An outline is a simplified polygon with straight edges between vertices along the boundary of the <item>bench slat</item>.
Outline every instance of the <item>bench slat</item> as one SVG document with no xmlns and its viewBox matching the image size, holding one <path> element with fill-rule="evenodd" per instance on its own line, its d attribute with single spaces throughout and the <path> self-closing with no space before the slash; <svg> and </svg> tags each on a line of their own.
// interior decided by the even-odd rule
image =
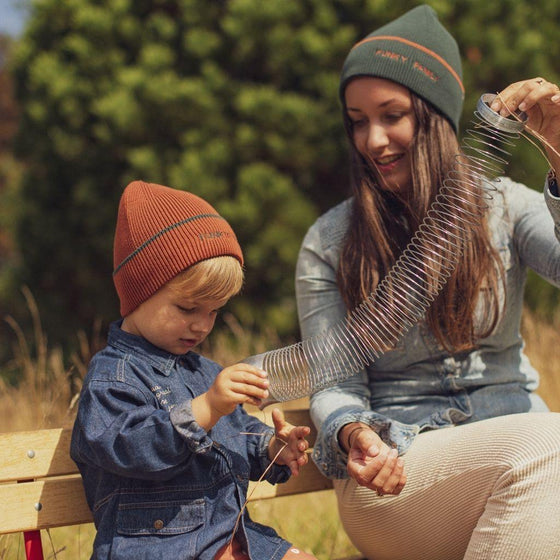
<svg viewBox="0 0 560 560">
<path fill-rule="evenodd" d="M 10 433 L 0 433 L 0 482 L 9 481 L 34 479 L 42 477 L 78 473 L 77 467 L 69 455 L 71 429 L 47 429 L 45 430 L 16 432 Z"/>
<path fill-rule="evenodd" d="M 0 433 L 0 482 L 9 482 L 9 484 L 0 484 L 0 533 L 4 533 L 92 522 L 92 515 L 88 508 L 79 472 L 69 455 L 71 429 L 50 429 L 26 432 Z M 333 483 L 321 474 L 310 460 L 297 477 L 293 477 L 284 484 L 272 485 L 267 482 L 251 482 L 249 488 L 249 501 L 331 489 Z M 312 446 L 317 433 L 311 422 L 308 409 L 291 409 L 287 406 L 284 410 L 286 420 L 295 425 L 309 425 L 312 430 L 309 440 Z M 262 411 L 254 409 L 249 412 L 268 424 L 272 424 L 271 410 Z M 44 506 L 38 512 L 35 507 L 39 502 Z M 30 481 L 19 483 L 15 481 Z"/>
<path fill-rule="evenodd" d="M 303 467 L 297 477 L 291 477 L 287 482 L 280 484 L 272 485 L 265 481 L 259 483 L 255 482 L 250 482 L 248 495 L 249 501 L 272 498 L 279 496 L 285 496 L 297 494 L 332 489 L 332 481 L 323 476 L 313 462 L 309 461 L 309 463 Z"/>
<path fill-rule="evenodd" d="M 92 515 L 86 503 L 81 477 L 77 475 L 66 477 L 30 482 L 0 485 L 0 533 L 7 533 L 16 532 L 92 522 Z M 36 510 L 36 504 L 41 504 L 40 510 Z"/>
</svg>

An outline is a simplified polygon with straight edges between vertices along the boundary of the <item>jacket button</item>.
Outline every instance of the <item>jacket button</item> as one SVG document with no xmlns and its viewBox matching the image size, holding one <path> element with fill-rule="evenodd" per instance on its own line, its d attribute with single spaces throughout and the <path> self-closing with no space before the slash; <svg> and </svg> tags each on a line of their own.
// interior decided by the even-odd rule
<svg viewBox="0 0 560 560">
<path fill-rule="evenodd" d="M 154 528 L 157 530 L 159 530 L 163 528 L 164 526 L 164 522 L 161 520 L 159 519 L 154 522 Z"/>
</svg>

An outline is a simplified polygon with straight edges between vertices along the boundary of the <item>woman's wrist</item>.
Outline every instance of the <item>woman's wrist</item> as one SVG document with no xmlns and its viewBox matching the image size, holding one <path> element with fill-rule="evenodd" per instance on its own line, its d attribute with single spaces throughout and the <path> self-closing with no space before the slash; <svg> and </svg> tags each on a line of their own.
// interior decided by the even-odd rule
<svg viewBox="0 0 560 560">
<path fill-rule="evenodd" d="M 370 427 L 361 423 L 357 422 L 344 425 L 339 432 L 338 440 L 340 446 L 345 452 L 349 452 L 355 439 L 360 432 L 366 429 L 370 429 Z"/>
</svg>

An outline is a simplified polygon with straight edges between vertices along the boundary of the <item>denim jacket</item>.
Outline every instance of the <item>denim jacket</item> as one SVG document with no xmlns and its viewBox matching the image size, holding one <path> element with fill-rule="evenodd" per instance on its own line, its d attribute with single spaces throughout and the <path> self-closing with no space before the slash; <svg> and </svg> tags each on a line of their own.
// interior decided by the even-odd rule
<svg viewBox="0 0 560 560">
<path fill-rule="evenodd" d="M 347 478 L 347 456 L 336 441 L 339 430 L 346 424 L 359 421 L 372 426 L 385 442 L 404 453 L 421 430 L 440 428 L 506 414 L 547 410 L 546 405 L 534 392 L 538 384 L 538 375 L 525 354 L 520 325 L 527 268 L 531 268 L 556 286 L 560 286 L 560 200 L 553 178 L 546 182 L 544 196 L 505 177 L 494 183 L 497 190 L 490 202 L 489 221 L 493 240 L 503 261 L 506 277 L 505 309 L 500 321 L 490 336 L 481 340 L 475 350 L 452 354 L 443 349 L 423 321 L 409 328 L 394 349 L 386 352 L 365 368 L 336 385 L 316 392 L 311 398 L 311 416 L 319 432 L 312 457 L 320 470 L 329 478 Z M 348 228 L 352 199 L 348 199 L 321 216 L 309 230 L 300 249 L 296 273 L 296 293 L 302 338 L 317 336 L 342 321 L 347 312 L 335 281 L 341 248 Z"/>
<path fill-rule="evenodd" d="M 88 503 L 93 513 L 97 534 L 94 542 L 93 559 L 132 560 L 211 560 L 232 535 L 238 515 L 245 503 L 249 480 L 258 480 L 270 464 L 267 449 L 273 430 L 238 407 L 232 414 L 222 417 L 208 433 L 197 424 L 192 413 L 191 400 L 208 389 L 221 369 L 219 365 L 192 352 L 182 355 L 173 355 L 158 349 L 142 338 L 122 331 L 118 322 L 110 326 L 107 346 L 92 359 L 81 393 L 79 408 L 72 436 L 71 455 L 82 473 Z M 291 546 L 272 529 L 253 522 L 245 509 L 236 535 L 252 559 L 281 559 Z M 289 476 L 289 468 L 273 464 L 265 478 L 271 483 L 284 482 Z"/>
</svg>

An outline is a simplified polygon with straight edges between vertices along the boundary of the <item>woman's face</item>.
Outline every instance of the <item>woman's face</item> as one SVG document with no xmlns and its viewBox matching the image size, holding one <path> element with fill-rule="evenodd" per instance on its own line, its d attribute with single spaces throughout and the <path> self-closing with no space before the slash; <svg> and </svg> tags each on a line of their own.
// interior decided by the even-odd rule
<svg viewBox="0 0 560 560">
<path fill-rule="evenodd" d="M 352 123 L 352 134 L 356 148 L 369 163 L 376 168 L 381 178 L 381 187 L 403 195 L 410 189 L 412 182 L 411 160 L 409 149 L 416 130 L 416 119 L 409 90 L 405 87 L 385 79 L 369 77 L 361 77 L 351 80 L 345 90 L 345 98 L 347 115 Z"/>
</svg>

